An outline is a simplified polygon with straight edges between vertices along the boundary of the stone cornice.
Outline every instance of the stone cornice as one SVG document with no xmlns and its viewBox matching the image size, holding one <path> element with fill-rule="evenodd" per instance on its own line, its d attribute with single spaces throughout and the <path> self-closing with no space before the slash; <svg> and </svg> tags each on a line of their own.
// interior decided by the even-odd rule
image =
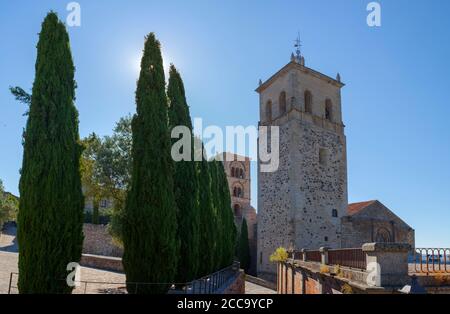
<svg viewBox="0 0 450 314">
<path fill-rule="evenodd" d="M 254 91 L 260 93 L 270 86 L 278 77 L 286 73 L 291 69 L 295 68 L 305 73 L 309 73 L 315 77 L 327 82 L 341 89 L 345 84 L 334 79 L 324 74 L 293 61 L 291 61 L 276 73 L 263 83 Z"/>
</svg>

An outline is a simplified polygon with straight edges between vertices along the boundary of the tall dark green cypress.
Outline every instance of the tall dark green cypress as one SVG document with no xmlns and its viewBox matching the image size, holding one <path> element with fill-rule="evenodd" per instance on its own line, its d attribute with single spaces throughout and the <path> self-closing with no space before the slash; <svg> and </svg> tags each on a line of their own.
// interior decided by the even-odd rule
<svg viewBox="0 0 450 314">
<path fill-rule="evenodd" d="M 238 247 L 237 252 L 240 263 L 241 268 L 245 270 L 247 273 L 250 267 L 250 250 L 248 236 L 248 228 L 247 223 L 245 217 L 242 222 L 241 229 L 239 237 Z"/>
<path fill-rule="evenodd" d="M 176 282 L 186 282 L 194 280 L 198 273 L 200 261 L 199 247 L 200 241 L 200 223 L 199 196 L 197 170 L 196 164 L 194 160 L 194 150 L 193 148 L 194 138 L 192 134 L 192 123 L 185 95 L 184 85 L 180 75 L 174 65 L 171 65 L 167 94 L 169 101 L 169 112 L 170 130 L 178 126 L 183 126 L 188 128 L 190 132 L 190 142 L 189 153 L 190 159 L 175 162 L 174 185 L 174 192 L 178 210 L 177 219 L 178 226 L 177 235 L 180 242 L 179 258 L 183 263 L 179 263 L 176 278 Z M 175 138 L 171 140 L 173 144 L 180 140 Z M 181 147 L 182 150 L 188 147 Z"/>
<path fill-rule="evenodd" d="M 82 230 L 84 199 L 82 194 L 79 161 L 82 149 L 79 143 L 78 114 L 74 104 L 76 84 L 74 78 L 75 69 L 70 49 L 69 37 L 64 24 L 59 21 L 57 15 L 51 11 L 44 20 L 38 41 L 35 80 L 33 85 L 31 103 L 24 138 L 24 152 L 20 183 L 20 206 L 18 218 L 19 265 L 19 280 L 18 285 L 20 293 L 70 293 L 73 289 L 67 285 L 65 280 L 68 273 L 66 268 L 69 262 L 78 262 L 81 256 L 83 237 Z"/>
<path fill-rule="evenodd" d="M 167 292 L 169 286 L 161 283 L 169 283 L 174 280 L 177 267 L 178 253 L 177 228 L 176 215 L 177 209 L 173 189 L 173 163 L 171 157 L 171 143 L 168 127 L 168 106 L 165 88 L 165 78 L 159 42 L 151 32 L 146 38 L 139 79 L 137 84 L 136 97 L 137 112 L 132 121 L 133 143 L 132 153 L 133 161 L 131 186 L 127 198 L 123 221 L 123 235 L 124 251 L 123 262 L 127 280 L 127 288 L 129 293 L 149 294 Z M 135 282 L 155 283 L 151 285 L 136 285 Z"/>
<path fill-rule="evenodd" d="M 222 206 L 222 198 L 220 192 L 220 183 L 218 173 L 218 161 L 212 160 L 208 162 L 211 181 L 211 193 L 213 213 L 213 220 L 211 221 L 214 227 L 212 236 L 214 240 L 213 259 L 213 270 L 211 271 L 216 271 L 222 268 L 224 259 L 223 257 L 226 252 L 226 244 L 224 241 L 224 235 L 225 229 L 222 220 L 221 210 Z"/>
<path fill-rule="evenodd" d="M 215 271 L 215 265 L 214 260 L 215 256 L 214 252 L 215 248 L 215 239 L 214 234 L 216 227 L 214 223 L 215 219 L 214 208 L 212 201 L 211 180 L 211 176 L 208 161 L 202 157 L 202 161 L 197 163 L 199 183 L 199 201 L 200 231 L 199 229 L 200 239 L 199 249 L 201 256 L 199 268 L 199 276 L 205 276 Z M 203 145 L 199 145 L 202 149 L 204 151 Z M 196 138 L 197 142 L 201 140 Z"/>
<path fill-rule="evenodd" d="M 219 202 L 220 210 L 219 212 L 222 229 L 221 235 L 223 251 L 220 263 L 221 267 L 226 267 L 230 265 L 233 261 L 235 254 L 235 246 L 237 233 L 236 228 L 234 221 L 234 217 L 233 212 L 231 206 L 231 199 L 229 187 L 223 163 L 216 161 L 217 173 L 217 177 L 220 201 Z"/>
</svg>

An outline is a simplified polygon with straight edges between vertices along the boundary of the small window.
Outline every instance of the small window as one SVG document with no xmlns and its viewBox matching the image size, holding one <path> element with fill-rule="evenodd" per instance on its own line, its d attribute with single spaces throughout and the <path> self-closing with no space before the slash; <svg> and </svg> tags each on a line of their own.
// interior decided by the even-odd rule
<svg viewBox="0 0 450 314">
<path fill-rule="evenodd" d="M 304 95 L 305 108 L 305 112 L 311 114 L 312 114 L 312 95 L 310 91 L 306 91 Z"/>
<path fill-rule="evenodd" d="M 244 196 L 243 189 L 239 186 L 235 186 L 233 189 L 233 195 L 234 197 L 243 198 Z"/>
<path fill-rule="evenodd" d="M 108 206 L 108 202 L 105 198 L 104 200 L 101 200 L 100 205 L 101 208 L 107 208 Z"/>
<path fill-rule="evenodd" d="M 286 113 L 286 91 L 285 93 L 284 91 L 280 93 L 279 100 L 280 115 L 282 115 Z"/>
<path fill-rule="evenodd" d="M 338 217 L 338 213 L 337 209 L 333 209 L 332 212 L 332 217 L 336 217 L 334 218 Z"/>
<path fill-rule="evenodd" d="M 329 121 L 333 121 L 333 108 L 332 103 L 330 99 L 327 99 L 325 103 L 325 119 Z"/>
<path fill-rule="evenodd" d="M 327 241 L 328 243 L 328 237 L 326 235 L 324 239 L 326 243 Z"/>
<path fill-rule="evenodd" d="M 328 159 L 328 153 L 326 149 L 322 148 L 319 151 L 319 163 L 322 165 L 327 165 Z"/>
<path fill-rule="evenodd" d="M 261 251 L 260 253 L 260 264 L 264 263 L 263 262 L 263 256 Z"/>
</svg>

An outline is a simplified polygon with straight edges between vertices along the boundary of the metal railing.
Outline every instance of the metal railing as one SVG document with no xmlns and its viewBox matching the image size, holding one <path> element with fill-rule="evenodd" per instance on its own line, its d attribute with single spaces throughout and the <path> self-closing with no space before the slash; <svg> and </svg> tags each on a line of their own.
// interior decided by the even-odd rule
<svg viewBox="0 0 450 314">
<path fill-rule="evenodd" d="M 312 251 L 305 251 L 305 256 L 306 261 L 315 262 L 321 262 L 321 252 L 319 250 L 316 250 Z"/>
<path fill-rule="evenodd" d="M 431 273 L 450 273 L 450 248 L 416 248 L 414 253 L 413 260 L 413 265 L 412 271 L 418 273 L 430 274 Z"/>
<path fill-rule="evenodd" d="M 238 273 L 240 269 L 240 263 L 235 260 L 232 265 L 224 269 L 218 271 L 214 273 L 191 282 L 187 284 L 184 290 L 185 294 L 213 294 L 218 292 L 224 285 L 226 283 Z"/>
<path fill-rule="evenodd" d="M 366 255 L 361 248 L 353 248 L 351 249 L 337 249 L 328 251 L 328 264 L 332 265 L 336 265 L 354 268 L 361 269 L 366 269 L 367 262 L 366 261 Z"/>
<path fill-rule="evenodd" d="M 18 273 L 13 272 L 9 274 L 11 275 L 10 276 L 8 290 L 8 294 L 11 294 L 12 290 L 12 289 L 16 289 L 18 291 L 17 281 L 18 275 Z M 14 287 L 13 282 L 15 282 L 16 285 Z M 14 277 L 16 277 L 16 280 L 14 281 Z"/>
<path fill-rule="evenodd" d="M 303 259 L 303 252 L 299 251 L 289 251 L 287 252 L 288 254 L 288 259 L 301 260 Z"/>
</svg>

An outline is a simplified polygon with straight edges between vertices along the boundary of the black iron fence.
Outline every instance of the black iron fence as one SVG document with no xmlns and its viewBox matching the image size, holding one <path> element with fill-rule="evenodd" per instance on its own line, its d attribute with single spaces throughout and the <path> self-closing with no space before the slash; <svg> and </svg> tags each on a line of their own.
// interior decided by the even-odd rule
<svg viewBox="0 0 450 314">
<path fill-rule="evenodd" d="M 184 291 L 184 293 L 191 294 L 213 294 L 219 292 L 225 285 L 229 280 L 233 278 L 239 273 L 240 267 L 240 263 L 236 261 L 230 266 L 226 268 L 219 271 L 186 284 Z"/>
</svg>

